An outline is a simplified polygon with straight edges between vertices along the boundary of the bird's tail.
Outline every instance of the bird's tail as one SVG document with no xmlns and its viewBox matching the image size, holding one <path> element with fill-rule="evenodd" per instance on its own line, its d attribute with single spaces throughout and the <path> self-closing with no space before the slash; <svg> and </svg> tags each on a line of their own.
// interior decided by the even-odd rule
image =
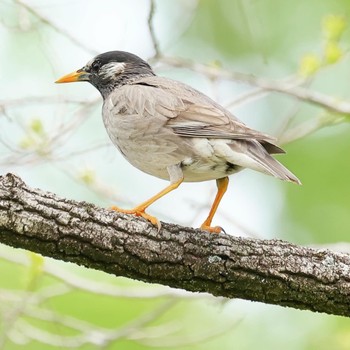
<svg viewBox="0 0 350 350">
<path fill-rule="evenodd" d="M 301 184 L 300 180 L 290 171 L 278 161 L 270 155 L 274 153 L 285 153 L 282 149 L 272 143 L 264 141 L 252 140 L 236 140 L 231 143 L 230 147 L 232 151 L 230 162 L 239 165 L 243 167 L 252 169 L 273 176 L 282 180 L 292 182 L 297 184 Z"/>
<path fill-rule="evenodd" d="M 301 181 L 289 170 L 283 165 L 269 154 L 267 153 L 263 160 L 261 159 L 255 159 L 266 171 L 266 173 L 274 176 L 282 180 L 292 182 L 301 185 Z"/>
<path fill-rule="evenodd" d="M 261 171 L 271 175 L 282 180 L 292 182 L 301 185 L 301 181 L 290 171 L 283 165 L 269 154 L 272 153 L 285 153 L 282 149 L 275 145 L 269 143 L 265 144 L 257 141 L 251 144 L 251 147 L 248 146 L 249 156 L 253 159 L 263 168 Z"/>
</svg>

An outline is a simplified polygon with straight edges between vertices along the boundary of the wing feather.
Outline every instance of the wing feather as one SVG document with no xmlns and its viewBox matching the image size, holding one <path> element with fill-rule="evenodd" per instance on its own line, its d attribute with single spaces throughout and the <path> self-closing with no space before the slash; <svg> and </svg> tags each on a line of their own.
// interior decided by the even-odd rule
<svg viewBox="0 0 350 350">
<path fill-rule="evenodd" d="M 159 77 L 148 77 L 142 79 L 142 85 L 138 85 L 138 81 L 134 83 L 134 87 L 137 85 L 143 89 L 143 93 L 150 94 L 149 96 L 154 103 L 153 111 L 170 119 L 166 122 L 166 126 L 172 129 L 175 134 L 184 137 L 213 138 L 234 139 L 255 139 L 259 141 L 271 142 L 275 141 L 275 138 L 250 128 L 240 121 L 227 110 L 205 95 L 189 86 L 176 81 Z"/>
</svg>

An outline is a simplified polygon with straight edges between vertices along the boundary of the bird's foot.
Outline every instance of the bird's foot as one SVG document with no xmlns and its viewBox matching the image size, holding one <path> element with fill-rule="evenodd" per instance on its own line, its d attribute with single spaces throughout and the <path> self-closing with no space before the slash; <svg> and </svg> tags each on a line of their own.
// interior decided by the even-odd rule
<svg viewBox="0 0 350 350">
<path fill-rule="evenodd" d="M 205 223 L 203 223 L 200 228 L 203 230 L 207 231 L 211 233 L 218 234 L 222 232 L 226 233 L 224 229 L 222 227 L 218 226 L 212 226 L 208 225 Z"/>
<path fill-rule="evenodd" d="M 158 227 L 158 231 L 159 231 L 161 227 L 161 223 L 160 222 L 157 218 L 146 213 L 145 210 L 147 208 L 141 207 L 143 206 L 136 207 L 132 209 L 124 209 L 114 206 L 113 206 L 109 209 L 122 213 L 127 214 L 131 214 L 136 216 L 140 216 L 144 218 L 148 221 L 152 223 L 153 225 Z"/>
</svg>

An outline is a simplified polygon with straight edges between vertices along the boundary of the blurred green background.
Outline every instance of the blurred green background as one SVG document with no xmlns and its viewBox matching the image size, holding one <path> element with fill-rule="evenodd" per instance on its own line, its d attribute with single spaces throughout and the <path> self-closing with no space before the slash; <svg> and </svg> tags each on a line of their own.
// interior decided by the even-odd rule
<svg viewBox="0 0 350 350">
<path fill-rule="evenodd" d="M 29 184 L 71 198 L 88 201 L 105 207 L 115 204 L 128 207 L 141 201 L 165 186 L 164 182 L 141 173 L 128 164 L 110 143 L 101 120 L 101 100 L 97 91 L 87 84 L 56 86 L 52 83 L 59 77 L 81 67 L 97 53 L 116 49 L 129 51 L 151 61 L 158 74 L 184 81 L 214 98 L 250 126 L 279 137 L 288 154 L 278 158 L 301 179 L 303 186 L 294 186 L 263 175 L 247 171 L 232 177 L 230 187 L 215 219 L 229 234 L 268 238 L 280 238 L 299 244 L 349 251 L 350 204 L 350 143 L 348 117 L 287 95 L 261 91 L 246 83 L 227 79 L 214 79 L 188 68 L 185 63 L 178 67 L 164 63 L 164 57 L 200 63 L 219 70 L 225 69 L 283 82 L 290 81 L 339 100 L 349 100 L 350 61 L 349 56 L 349 20 L 350 4 L 349 0 L 295 1 L 267 0 L 157 0 L 152 21 L 161 56 L 156 58 L 148 24 L 150 1 L 45 0 L 4 1 L 0 3 L 0 174 L 15 172 Z M 350 349 L 350 320 L 343 318 L 237 300 L 223 300 L 208 296 L 191 294 L 104 274 L 7 247 L 0 246 L 0 349 L 148 349 L 152 348 L 203 349 L 276 349 L 295 350 Z M 150 212 L 165 221 L 197 226 L 203 221 L 215 191 L 215 182 L 198 184 L 186 184 L 151 208 Z M 308 135 L 302 136 L 309 126 L 320 124 Z"/>
</svg>

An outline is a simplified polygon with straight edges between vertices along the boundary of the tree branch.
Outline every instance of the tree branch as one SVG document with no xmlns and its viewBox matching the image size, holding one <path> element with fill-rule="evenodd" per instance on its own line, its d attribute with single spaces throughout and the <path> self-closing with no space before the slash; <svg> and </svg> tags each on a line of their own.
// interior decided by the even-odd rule
<svg viewBox="0 0 350 350">
<path fill-rule="evenodd" d="M 155 52 L 154 58 L 159 57 L 161 54 L 158 41 L 155 33 L 153 20 L 155 12 L 156 5 L 154 0 L 150 0 L 150 8 L 148 18 L 148 27 L 152 42 L 153 47 Z"/>
<path fill-rule="evenodd" d="M 205 75 L 210 78 L 218 78 L 239 81 L 258 88 L 262 91 L 282 93 L 293 97 L 299 100 L 307 102 L 326 109 L 333 112 L 349 115 L 350 113 L 350 102 L 346 100 L 342 100 L 338 98 L 319 92 L 311 90 L 299 85 L 304 81 L 299 79 L 291 80 L 272 80 L 259 77 L 249 74 L 227 70 L 204 64 L 196 63 L 189 60 L 175 57 L 157 56 L 157 62 L 174 67 L 186 68 Z M 253 93 L 259 93 L 256 89 Z"/>
<path fill-rule="evenodd" d="M 95 56 L 99 53 L 93 49 L 88 47 L 64 29 L 59 27 L 49 20 L 42 15 L 31 6 L 27 4 L 20 0 L 15 0 L 15 3 L 27 10 L 27 11 L 35 17 L 42 23 L 49 26 L 50 27 L 55 31 L 65 37 L 73 43 L 73 44 L 87 52 Z"/>
<path fill-rule="evenodd" d="M 46 256 L 72 262 L 119 276 L 123 276 L 152 283 L 158 283 L 195 292 L 207 292 L 217 296 L 246 299 L 302 309 L 346 316 L 350 316 L 350 255 L 301 247 L 282 241 L 235 238 L 224 234 L 216 235 L 193 229 L 164 223 L 160 232 L 145 220 L 96 207 L 92 204 L 60 198 L 54 194 L 30 188 L 19 178 L 11 173 L 0 177 L 0 242 L 14 247 L 28 249 Z"/>
</svg>

